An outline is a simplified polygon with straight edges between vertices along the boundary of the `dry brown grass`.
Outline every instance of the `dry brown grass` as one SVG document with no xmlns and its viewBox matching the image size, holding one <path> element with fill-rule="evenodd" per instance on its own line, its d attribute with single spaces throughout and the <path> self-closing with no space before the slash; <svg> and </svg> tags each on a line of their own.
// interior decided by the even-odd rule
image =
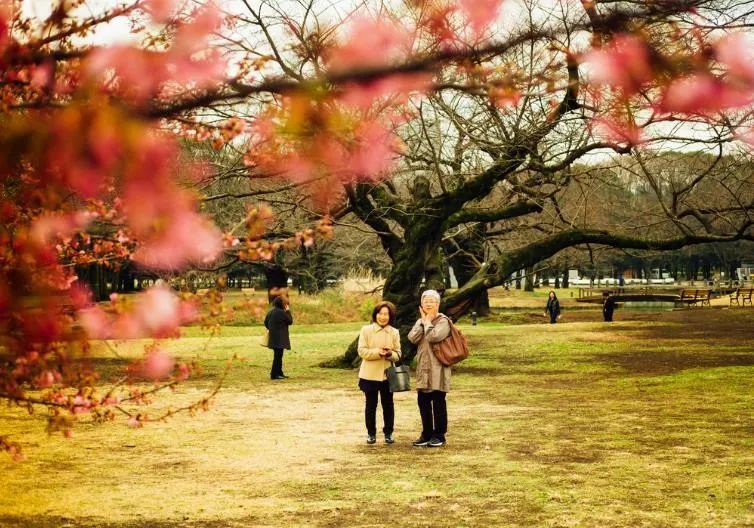
<svg viewBox="0 0 754 528">
<path fill-rule="evenodd" d="M 472 357 L 458 367 L 449 399 L 449 445 L 437 450 L 411 448 L 410 442 L 420 429 L 413 393 L 396 394 L 396 445 L 364 445 L 362 397 L 356 387 L 356 372 L 316 368 L 317 363 L 338 353 L 354 337 L 358 323 L 299 328 L 293 339 L 297 351 L 285 357 L 290 381 L 268 381 L 269 354 L 254 343 L 258 329 L 230 328 L 203 353 L 204 340 L 192 329 L 190 337 L 172 346 L 186 358 L 201 353 L 206 374 L 182 386 L 168 401 L 173 406 L 196 398 L 210 387 L 228 356 L 240 352 L 248 359 L 234 369 L 213 410 L 194 418 L 184 416 L 131 431 L 122 422 L 99 426 L 79 424 L 72 439 L 44 435 L 41 417 L 28 417 L 6 407 L 0 413 L 0 430 L 26 442 L 27 461 L 18 464 L 0 458 L 0 527 L 112 527 L 381 526 L 682 527 L 754 527 L 754 407 L 751 378 L 754 361 L 754 309 L 669 312 L 614 323 L 572 322 L 556 325 L 483 326 L 464 327 L 472 342 Z"/>
</svg>

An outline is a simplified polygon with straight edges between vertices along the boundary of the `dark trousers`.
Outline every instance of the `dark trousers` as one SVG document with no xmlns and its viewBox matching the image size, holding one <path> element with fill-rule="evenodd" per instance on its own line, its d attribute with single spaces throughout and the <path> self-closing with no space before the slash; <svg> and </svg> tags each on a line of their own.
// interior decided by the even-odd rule
<svg viewBox="0 0 754 528">
<path fill-rule="evenodd" d="M 273 349 L 274 354 L 272 366 L 270 374 L 270 377 L 273 378 L 284 375 L 282 366 L 283 356 L 283 352 L 284 352 L 282 348 L 277 348 Z"/>
<path fill-rule="evenodd" d="M 553 311 L 551 311 L 549 312 L 550 318 L 550 322 L 551 324 L 555 324 L 557 321 L 558 313 Z"/>
<path fill-rule="evenodd" d="M 427 439 L 435 437 L 445 441 L 445 435 L 447 431 L 447 416 L 446 393 L 441 391 L 434 391 L 428 392 L 418 391 L 418 403 L 422 424 L 422 436 Z"/>
<path fill-rule="evenodd" d="M 379 384 L 379 389 L 369 390 L 362 389 L 365 395 L 366 400 L 365 409 L 365 423 L 368 435 L 376 436 L 376 414 L 378 399 L 380 399 L 382 408 L 384 424 L 383 432 L 387 435 L 392 435 L 394 427 L 394 407 L 393 394 L 390 390 L 388 381 L 386 380 Z"/>
</svg>

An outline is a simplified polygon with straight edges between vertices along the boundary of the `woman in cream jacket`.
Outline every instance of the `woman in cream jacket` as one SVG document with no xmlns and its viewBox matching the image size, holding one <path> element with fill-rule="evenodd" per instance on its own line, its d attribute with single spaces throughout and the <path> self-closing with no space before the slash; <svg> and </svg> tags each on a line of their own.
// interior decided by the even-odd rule
<svg viewBox="0 0 754 528">
<path fill-rule="evenodd" d="M 365 393 L 365 421 L 367 432 L 367 443 L 371 445 L 376 442 L 376 413 L 378 397 L 381 401 L 383 414 L 385 442 L 389 444 L 393 444 L 394 412 L 393 394 L 390 390 L 385 370 L 394 362 L 399 360 L 401 356 L 399 332 L 392 325 L 395 319 L 396 307 L 388 301 L 380 301 L 375 307 L 372 313 L 372 323 L 363 327 L 360 332 L 358 343 L 358 353 L 362 360 L 359 372 L 359 388 Z"/>
</svg>

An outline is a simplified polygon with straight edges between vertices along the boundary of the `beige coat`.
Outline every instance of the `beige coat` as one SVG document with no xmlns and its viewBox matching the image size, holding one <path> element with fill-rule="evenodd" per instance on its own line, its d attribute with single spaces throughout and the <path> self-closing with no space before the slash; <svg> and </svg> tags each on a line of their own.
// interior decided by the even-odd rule
<svg viewBox="0 0 754 528">
<path fill-rule="evenodd" d="M 408 339 L 418 347 L 416 359 L 416 388 L 420 390 L 435 390 L 445 392 L 450 392 L 451 367 L 445 366 L 438 361 L 432 350 L 432 343 L 440 342 L 450 334 L 450 328 L 447 317 L 443 314 L 439 314 L 426 329 L 421 319 L 417 320 L 414 326 L 408 334 Z"/>
<path fill-rule="evenodd" d="M 375 323 L 361 327 L 358 343 L 358 353 L 362 360 L 359 372 L 359 378 L 374 381 L 382 381 L 387 380 L 385 370 L 391 365 L 391 361 L 398 361 L 401 356 L 401 349 L 399 333 L 397 329 L 389 325 L 382 327 Z M 384 358 L 379 355 L 384 346 L 391 349 L 393 354 L 388 358 Z"/>
</svg>

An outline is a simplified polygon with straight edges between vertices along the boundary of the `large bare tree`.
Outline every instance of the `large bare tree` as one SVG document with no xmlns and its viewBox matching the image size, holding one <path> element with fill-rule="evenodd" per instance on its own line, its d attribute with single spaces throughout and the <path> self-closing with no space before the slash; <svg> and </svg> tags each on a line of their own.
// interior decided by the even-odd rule
<svg viewBox="0 0 754 528">
<path fill-rule="evenodd" d="M 386 74 L 431 71 L 433 78 L 428 96 L 410 102 L 407 120 L 395 127 L 404 143 L 400 164 L 390 177 L 377 181 L 345 181 L 341 198 L 318 210 L 307 199 L 321 193 L 316 180 L 297 182 L 298 199 L 287 201 L 314 216 L 325 213 L 337 223 L 367 227 L 377 236 L 392 265 L 382 295 L 398 305 L 398 324 L 404 329 L 414 321 L 418 295 L 424 286 L 445 290 L 445 258 L 455 262 L 461 271 L 459 288 L 444 296 L 442 309 L 456 317 L 466 312 L 488 289 L 506 281 L 516 271 L 531 267 L 569 248 L 586 245 L 663 251 L 701 243 L 753 239 L 754 182 L 750 173 L 730 167 L 749 156 L 733 143 L 750 118 L 748 107 L 690 110 L 673 101 L 663 78 L 691 76 L 699 67 L 694 61 L 711 54 L 707 42 L 731 30 L 746 30 L 752 21 L 749 6 L 727 1 L 587 2 L 507 2 L 507 18 L 488 39 L 464 48 L 426 47 L 406 63 L 342 74 L 328 70 L 321 54 L 336 36 L 336 24 L 368 9 L 362 5 L 349 12 L 336 2 L 293 2 L 285 12 L 273 2 L 246 3 L 248 30 L 262 39 L 240 48 L 262 55 L 279 90 L 305 86 L 312 74 L 332 92 L 351 82 L 368 83 Z M 607 50 L 627 34 L 640 35 L 653 80 L 644 79 L 633 62 L 617 63 L 636 84 L 628 98 L 618 90 L 606 95 L 593 82 L 601 73 L 586 52 L 591 44 Z M 382 17 L 422 17 L 423 11 L 385 2 L 377 10 Z M 675 164 L 669 152 L 702 152 L 693 163 Z M 342 359 L 346 365 L 357 359 L 353 345 Z M 286 43 L 282 36 L 287 26 L 294 38 Z M 251 172 L 264 172 L 252 163 Z M 247 97 L 244 108 L 255 106 Z"/>
</svg>

